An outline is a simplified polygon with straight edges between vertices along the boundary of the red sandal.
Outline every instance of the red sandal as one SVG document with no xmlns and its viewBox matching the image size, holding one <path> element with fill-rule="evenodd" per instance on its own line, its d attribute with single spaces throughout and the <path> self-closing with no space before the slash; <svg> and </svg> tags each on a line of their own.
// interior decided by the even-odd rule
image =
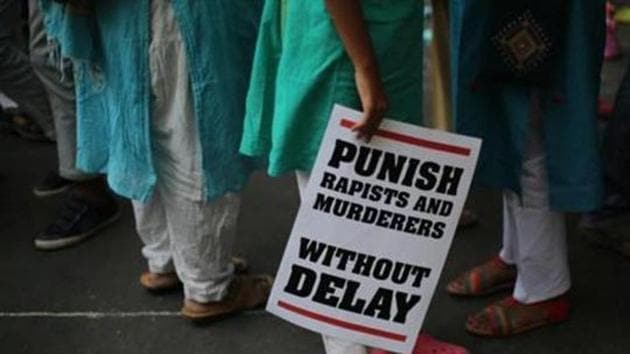
<svg viewBox="0 0 630 354">
<path fill-rule="evenodd" d="M 466 324 L 466 330 L 473 334 L 486 337 L 508 337 L 548 325 L 565 321 L 569 318 L 570 306 L 569 296 L 565 294 L 553 299 L 532 304 L 523 304 L 510 296 L 494 304 L 490 305 L 480 312 L 469 317 Z"/>
<path fill-rule="evenodd" d="M 495 256 L 487 262 L 468 271 L 457 277 L 448 284 L 446 289 L 449 294 L 459 296 L 482 296 L 487 295 L 512 288 L 515 282 L 517 273 L 515 266 L 505 263 L 499 256 Z"/>
</svg>

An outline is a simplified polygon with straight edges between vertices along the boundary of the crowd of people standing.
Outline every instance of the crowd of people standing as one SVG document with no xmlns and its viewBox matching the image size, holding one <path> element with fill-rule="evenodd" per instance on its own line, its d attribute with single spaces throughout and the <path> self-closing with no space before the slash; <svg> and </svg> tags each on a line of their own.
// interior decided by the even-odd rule
<svg viewBox="0 0 630 354">
<path fill-rule="evenodd" d="M 242 191 L 253 171 L 264 170 L 272 177 L 294 173 L 301 193 L 306 187 L 333 105 L 341 104 L 364 112 L 354 129 L 358 138 L 369 142 L 385 116 L 416 125 L 430 125 L 422 105 L 425 88 L 423 52 L 424 0 L 219 0 L 207 1 L 163 0 L 114 1 L 96 0 L 28 0 L 29 54 L 24 54 L 17 28 L 18 1 L 0 0 L 0 90 L 16 101 L 41 128 L 43 136 L 57 143 L 59 168 L 33 190 L 39 196 L 67 193 L 60 217 L 35 238 L 34 245 L 39 250 L 57 250 L 77 244 L 118 219 L 120 212 L 114 194 L 131 200 L 146 267 L 139 276 L 140 285 L 154 293 L 183 286 L 182 316 L 194 320 L 211 319 L 264 306 L 274 279 L 268 274 L 247 273 L 247 260 L 232 255 Z M 467 318 L 466 331 L 484 337 L 507 337 L 569 319 L 571 279 L 568 260 L 566 212 L 589 213 L 584 226 L 594 234 L 603 221 L 627 211 L 627 162 L 625 110 L 628 75 L 623 81 L 602 156 L 597 119 L 600 78 L 606 35 L 605 0 L 509 1 L 502 5 L 490 0 L 434 0 L 447 20 L 449 57 L 435 55 L 448 73 L 441 91 L 449 97 L 442 109 L 452 115 L 454 131 L 484 139 L 475 183 L 503 191 L 502 249 L 492 258 L 452 279 L 445 290 L 454 297 L 476 297 L 507 290 L 512 293 Z M 421 333 L 414 353 L 468 353 L 467 349 Z M 325 335 L 323 339 L 326 353 L 361 354 L 381 351 Z M 613 246 L 628 255 L 630 244 L 618 237 Z"/>
</svg>

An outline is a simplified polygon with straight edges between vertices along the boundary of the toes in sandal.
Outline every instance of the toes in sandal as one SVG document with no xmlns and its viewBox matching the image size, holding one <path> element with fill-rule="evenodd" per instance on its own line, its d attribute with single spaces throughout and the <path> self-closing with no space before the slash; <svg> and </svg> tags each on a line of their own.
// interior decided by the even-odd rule
<svg viewBox="0 0 630 354">
<path fill-rule="evenodd" d="M 446 289 L 449 294 L 459 296 L 482 296 L 492 294 L 504 290 L 510 289 L 515 283 L 517 273 L 515 266 L 506 264 L 499 256 L 495 256 L 487 262 L 468 271 L 457 277 L 448 284 Z"/>
<path fill-rule="evenodd" d="M 473 334 L 486 337 L 507 337 L 529 331 L 547 325 L 562 322 L 568 320 L 570 309 L 570 301 L 568 295 L 566 294 L 550 300 L 532 304 L 524 304 L 519 302 L 512 297 L 507 298 L 489 306 L 480 312 L 469 317 L 466 324 L 466 330 Z"/>
<path fill-rule="evenodd" d="M 452 344 L 438 340 L 427 334 L 421 333 L 417 340 L 415 347 L 412 354 L 471 354 L 468 350 L 460 346 Z M 382 350 L 372 350 L 369 354 L 390 354 L 392 353 Z"/>
<path fill-rule="evenodd" d="M 269 296 L 273 282 L 273 277 L 266 275 L 259 275 L 255 276 L 245 275 L 235 276 L 229 286 L 227 296 L 221 301 L 205 303 L 201 303 L 187 298 L 181 311 L 183 316 L 189 319 L 198 321 L 214 319 L 243 311 L 252 310 L 265 305 Z"/>
</svg>

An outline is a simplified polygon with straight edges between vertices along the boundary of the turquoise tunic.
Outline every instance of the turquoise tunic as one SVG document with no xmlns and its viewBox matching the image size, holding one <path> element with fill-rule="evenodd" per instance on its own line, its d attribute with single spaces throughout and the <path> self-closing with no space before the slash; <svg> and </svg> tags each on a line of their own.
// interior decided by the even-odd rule
<svg viewBox="0 0 630 354">
<path fill-rule="evenodd" d="M 309 171 L 313 165 L 333 106 L 336 102 L 356 109 L 362 108 L 355 87 L 353 67 L 322 0 L 296 1 L 287 1 L 286 16 L 283 22 L 281 0 L 266 0 L 258 41 L 253 74 L 248 96 L 243 140 L 240 151 L 247 155 L 268 158 L 268 174 L 275 176 L 293 170 Z M 375 49 L 390 106 L 388 116 L 402 121 L 418 124 L 422 122 L 422 48 L 423 0 L 362 0 L 364 15 Z"/>
<path fill-rule="evenodd" d="M 549 179 L 551 208 L 563 211 L 585 211 L 597 208 L 601 202 L 602 188 L 601 166 L 597 134 L 597 99 L 599 91 L 601 66 L 605 34 L 604 21 L 604 0 L 569 0 L 567 36 L 559 57 L 560 64 L 554 70 L 553 83 L 550 88 L 540 91 Z M 451 12 L 453 97 L 456 128 L 459 133 L 480 137 L 483 143 L 476 179 L 480 184 L 519 191 L 522 160 L 527 137 L 530 90 L 524 87 L 505 85 L 487 85 L 477 80 L 476 64 L 481 60 L 482 54 L 479 49 L 484 38 L 472 38 L 466 28 L 486 25 L 484 2 L 475 0 L 451 0 Z"/>
<path fill-rule="evenodd" d="M 78 110 L 78 168 L 90 172 L 105 173 L 113 190 L 124 196 L 139 200 L 148 200 L 157 182 L 150 135 L 151 97 L 149 59 L 150 27 L 150 0 L 91 0 L 95 7 L 94 14 L 86 17 L 77 17 L 66 12 L 63 7 L 50 0 L 41 0 L 49 34 L 60 42 L 63 54 L 74 59 L 75 64 Z M 239 154 L 246 91 L 249 80 L 263 0 L 211 0 L 203 1 L 171 0 L 186 48 L 196 116 L 202 148 L 202 161 L 207 198 L 211 200 L 229 191 L 239 191 L 245 184 L 252 166 L 251 161 Z"/>
</svg>

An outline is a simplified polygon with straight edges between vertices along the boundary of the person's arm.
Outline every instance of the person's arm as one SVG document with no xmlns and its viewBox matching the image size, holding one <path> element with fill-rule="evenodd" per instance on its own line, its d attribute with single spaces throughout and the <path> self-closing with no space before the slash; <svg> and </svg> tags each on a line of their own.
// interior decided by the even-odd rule
<svg viewBox="0 0 630 354">
<path fill-rule="evenodd" d="M 364 113 L 362 119 L 353 129 L 359 138 L 369 141 L 378 128 L 388 108 L 388 102 L 378 68 L 378 64 L 369 33 L 363 17 L 362 7 L 359 0 L 324 0 L 329 13 L 355 69 L 355 80 Z"/>
</svg>

